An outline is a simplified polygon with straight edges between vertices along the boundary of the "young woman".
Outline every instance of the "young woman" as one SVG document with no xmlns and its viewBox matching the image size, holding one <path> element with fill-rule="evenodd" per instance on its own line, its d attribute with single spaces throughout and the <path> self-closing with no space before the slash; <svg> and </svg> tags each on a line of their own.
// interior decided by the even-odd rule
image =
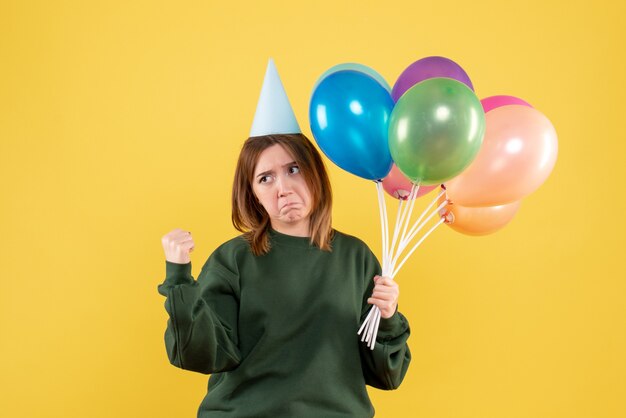
<svg viewBox="0 0 626 418">
<path fill-rule="evenodd" d="M 408 321 L 397 311 L 398 285 L 391 279 L 379 276 L 380 265 L 366 243 L 331 228 L 331 188 L 321 155 L 303 134 L 253 136 L 245 142 L 237 164 L 232 197 L 232 222 L 243 234 L 219 246 L 205 263 L 196 281 L 192 278 L 189 254 L 194 244 L 190 232 L 177 229 L 166 234 L 162 240 L 166 258 L 166 279 L 157 289 L 166 298 L 165 307 L 170 317 L 165 335 L 167 353 L 172 364 L 183 369 L 212 374 L 207 394 L 199 408 L 198 417 L 326 417 L 373 417 L 374 411 L 365 388 L 366 384 L 383 389 L 396 389 L 406 373 L 411 357 L 406 341 L 409 335 Z M 357 331 L 371 304 L 378 306 L 383 314 L 374 350 L 360 341 Z"/>
</svg>

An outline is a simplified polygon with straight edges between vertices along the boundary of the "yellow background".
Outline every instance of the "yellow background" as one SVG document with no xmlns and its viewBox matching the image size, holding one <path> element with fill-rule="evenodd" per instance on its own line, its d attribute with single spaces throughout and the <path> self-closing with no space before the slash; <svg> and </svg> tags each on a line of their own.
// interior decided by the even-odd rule
<svg viewBox="0 0 626 418">
<path fill-rule="evenodd" d="M 308 102 L 314 82 L 328 67 L 343 62 L 358 62 L 375 68 L 392 84 L 404 68 L 419 58 L 437 54 L 455 60 L 469 73 L 479 97 L 506 93 L 525 99 L 551 119 L 559 135 L 559 155 L 553 174 L 538 191 L 525 199 L 516 218 L 502 231 L 487 237 L 466 237 L 443 226 L 430 237 L 397 277 L 401 290 L 400 308 L 411 321 L 413 362 L 403 386 L 395 392 L 370 391 L 379 417 L 478 418 L 626 417 L 626 328 L 624 154 L 625 3 L 616 1 L 460 1 L 422 2 L 329 0 L 315 2 L 3 1 L 0 5 L 0 266 L 0 417 L 193 417 L 206 390 L 206 376 L 176 369 L 168 363 L 163 341 L 166 313 L 156 287 L 165 278 L 161 236 L 175 227 L 190 229 L 195 236 L 194 275 L 215 246 L 233 236 L 229 199 L 235 159 L 252 121 L 268 57 L 273 57 L 304 132 L 309 135 Z M 380 233 L 374 185 L 336 168 L 327 160 L 334 189 L 334 226 L 362 238 L 380 255 Z"/>
</svg>

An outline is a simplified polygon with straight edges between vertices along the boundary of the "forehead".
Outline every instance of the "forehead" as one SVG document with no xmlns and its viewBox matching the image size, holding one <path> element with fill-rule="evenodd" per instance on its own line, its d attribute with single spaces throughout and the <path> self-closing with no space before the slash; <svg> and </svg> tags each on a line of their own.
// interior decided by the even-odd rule
<svg viewBox="0 0 626 418">
<path fill-rule="evenodd" d="M 294 158 L 281 144 L 275 144 L 262 151 L 258 158 L 254 172 L 257 173 L 274 170 L 292 162 L 296 160 Z"/>
</svg>

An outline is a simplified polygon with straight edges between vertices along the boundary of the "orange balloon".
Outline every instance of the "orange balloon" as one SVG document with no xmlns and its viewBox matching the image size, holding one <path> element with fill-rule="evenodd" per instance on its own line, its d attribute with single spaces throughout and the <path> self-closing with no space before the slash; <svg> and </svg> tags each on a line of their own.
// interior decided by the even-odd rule
<svg viewBox="0 0 626 418">
<path fill-rule="evenodd" d="M 508 204 L 488 207 L 465 207 L 454 203 L 450 203 L 439 211 L 440 216 L 445 218 L 445 223 L 456 231 L 468 235 L 477 236 L 490 234 L 502 228 L 512 220 L 520 207 L 521 201 L 517 201 Z"/>
<path fill-rule="evenodd" d="M 485 114 L 486 129 L 482 146 L 475 159 L 461 174 L 445 183 L 448 196 L 454 203 L 469 207 L 480 207 L 501 205 L 517 201 L 535 191 L 547 178 L 555 165 L 558 149 L 556 131 L 548 119 L 539 111 L 530 107 L 518 105 L 512 105 L 493 109 Z"/>
</svg>

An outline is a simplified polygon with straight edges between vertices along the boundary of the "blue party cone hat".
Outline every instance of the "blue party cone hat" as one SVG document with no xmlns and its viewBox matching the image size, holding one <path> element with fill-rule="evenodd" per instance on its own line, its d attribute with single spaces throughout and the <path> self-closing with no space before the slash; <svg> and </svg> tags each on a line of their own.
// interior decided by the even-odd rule
<svg viewBox="0 0 626 418">
<path fill-rule="evenodd" d="M 269 59 L 267 68 L 254 119 L 250 132 L 250 137 L 274 134 L 284 134 L 301 133 L 301 131 L 278 73 L 275 65 L 273 59 Z"/>
</svg>

